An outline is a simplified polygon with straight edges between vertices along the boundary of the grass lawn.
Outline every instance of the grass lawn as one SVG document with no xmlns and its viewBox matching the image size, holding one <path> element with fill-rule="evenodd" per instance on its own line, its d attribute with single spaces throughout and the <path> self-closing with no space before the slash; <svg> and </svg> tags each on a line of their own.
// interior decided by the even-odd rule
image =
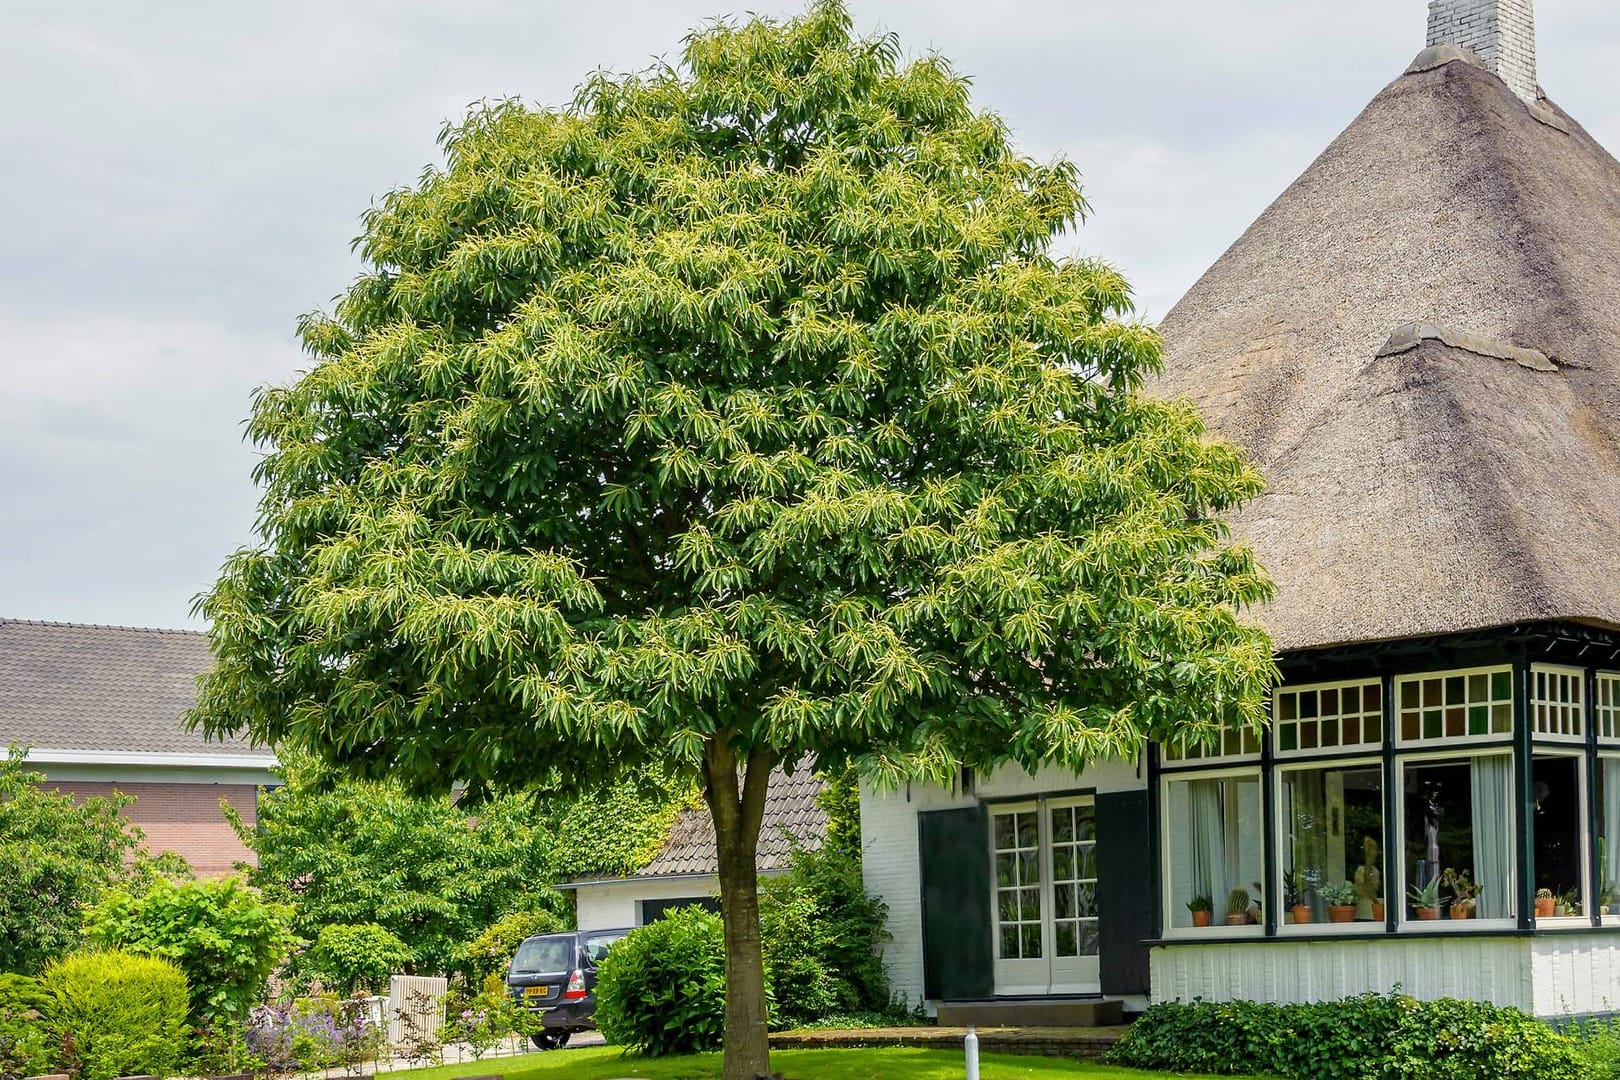
<svg viewBox="0 0 1620 1080">
<path fill-rule="evenodd" d="M 616 1047 L 593 1047 L 463 1063 L 458 1065 L 385 1074 L 390 1078 L 407 1076 L 414 1080 L 445 1080 L 474 1075 L 499 1074 L 510 1080 L 617 1080 L 624 1077 L 651 1080 L 711 1080 L 721 1074 L 719 1054 L 655 1060 L 622 1055 Z M 962 1080 L 963 1058 L 960 1052 L 903 1048 L 803 1050 L 774 1051 L 771 1066 L 790 1080 Z M 1138 1080 L 1169 1075 L 1039 1057 L 987 1054 L 981 1057 L 981 1080 L 1043 1080 L 1072 1076 L 1084 1080 Z M 1181 1080 L 1215 1080 L 1186 1076 Z"/>
</svg>

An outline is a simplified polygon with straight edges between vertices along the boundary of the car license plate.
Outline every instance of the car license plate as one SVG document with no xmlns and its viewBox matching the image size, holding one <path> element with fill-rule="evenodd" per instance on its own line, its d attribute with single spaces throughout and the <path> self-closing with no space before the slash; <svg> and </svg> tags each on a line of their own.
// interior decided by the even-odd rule
<svg viewBox="0 0 1620 1080">
<path fill-rule="evenodd" d="M 551 988 L 546 986 L 531 986 L 525 988 L 524 993 L 525 997 L 532 998 L 543 998 L 549 996 Z"/>
</svg>

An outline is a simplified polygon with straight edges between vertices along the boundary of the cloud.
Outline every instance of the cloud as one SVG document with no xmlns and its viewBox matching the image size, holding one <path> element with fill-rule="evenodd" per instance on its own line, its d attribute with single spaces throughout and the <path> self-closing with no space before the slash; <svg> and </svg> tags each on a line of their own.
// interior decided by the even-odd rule
<svg viewBox="0 0 1620 1080">
<path fill-rule="evenodd" d="M 359 269 L 348 246 L 370 201 L 436 160 L 436 131 L 477 99 L 508 96 L 559 104 L 591 69 L 629 70 L 677 53 L 684 33 L 727 6 L 711 0 L 600 0 L 596 3 L 398 0 L 289 0 L 257 6 L 181 0 L 156 5 L 88 0 L 19 6 L 0 41 L 0 144 L 7 149 L 0 198 L 0 614 L 178 625 L 227 550 L 247 538 L 254 496 L 240 430 L 252 384 L 289 378 L 299 362 L 291 338 L 295 317 L 338 294 Z M 1027 153 L 1075 160 L 1096 214 L 1065 246 L 1113 261 L 1135 285 L 1145 314 L 1157 318 L 1423 45 L 1425 0 L 1156 0 L 1128 5 L 1100 0 L 851 0 L 858 27 L 893 30 L 912 54 L 937 49 L 973 78 L 977 102 L 1004 115 Z M 1605 144 L 1620 148 L 1620 103 L 1611 74 L 1620 67 L 1620 6 L 1609 0 L 1542 0 L 1539 7 L 1543 85 Z M 786 14 L 804 5 L 769 0 L 732 7 Z"/>
</svg>

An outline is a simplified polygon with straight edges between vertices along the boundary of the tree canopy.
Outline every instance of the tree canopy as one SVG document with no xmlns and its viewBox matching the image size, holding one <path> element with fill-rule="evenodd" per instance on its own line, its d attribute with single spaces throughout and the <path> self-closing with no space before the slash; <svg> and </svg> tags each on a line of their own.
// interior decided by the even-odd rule
<svg viewBox="0 0 1620 1080">
<path fill-rule="evenodd" d="M 1229 542 L 1219 516 L 1262 487 L 1239 451 L 1207 438 L 1194 408 L 1141 393 L 1160 363 L 1161 339 L 1135 320 L 1123 277 L 1101 261 L 1054 257 L 1050 245 L 1087 212 L 1074 165 L 1020 156 L 1000 118 L 972 108 L 967 81 L 937 55 L 905 60 L 893 37 L 857 38 L 842 2 L 817 0 L 799 19 L 714 23 L 691 34 L 677 62 L 632 75 L 593 74 L 568 108 L 489 103 L 443 132 L 444 163 L 372 207 L 357 245 L 367 269 L 330 312 L 301 322 L 310 371 L 256 397 L 250 435 L 263 447 L 260 540 L 232 557 L 203 603 L 218 661 L 196 713 L 208 727 L 311 748 L 333 765 L 422 787 L 579 786 L 655 761 L 701 778 L 719 837 L 728 944 L 739 973 L 758 972 L 754 847 L 771 766 L 857 762 L 879 780 L 950 773 L 957 765 L 1086 763 L 1139 752 L 1145 739 L 1206 739 L 1223 726 L 1259 721 L 1273 666 L 1268 641 L 1238 615 L 1269 592 L 1248 551 Z M 730 984 L 760 1009 L 728 1018 L 728 1078 L 763 1070 L 763 983 Z"/>
</svg>

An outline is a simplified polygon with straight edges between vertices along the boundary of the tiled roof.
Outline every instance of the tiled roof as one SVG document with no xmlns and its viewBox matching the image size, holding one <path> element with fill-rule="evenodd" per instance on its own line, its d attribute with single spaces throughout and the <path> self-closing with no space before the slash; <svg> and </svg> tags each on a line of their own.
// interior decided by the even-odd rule
<svg viewBox="0 0 1620 1080">
<path fill-rule="evenodd" d="M 244 741 L 213 741 L 182 726 L 182 714 L 194 703 L 197 677 L 211 668 L 213 661 L 204 635 L 196 632 L 0 619 L 0 750 L 13 743 L 43 749 L 157 754 L 236 755 L 253 752 Z"/>
<path fill-rule="evenodd" d="M 785 868 L 795 845 L 807 850 L 818 850 L 826 837 L 827 814 L 816 802 L 826 783 L 807 769 L 790 776 L 780 769 L 772 773 L 758 846 L 757 867 L 761 872 Z M 716 873 L 718 869 L 714 829 L 707 806 L 682 811 L 657 855 L 633 877 Z"/>
</svg>

